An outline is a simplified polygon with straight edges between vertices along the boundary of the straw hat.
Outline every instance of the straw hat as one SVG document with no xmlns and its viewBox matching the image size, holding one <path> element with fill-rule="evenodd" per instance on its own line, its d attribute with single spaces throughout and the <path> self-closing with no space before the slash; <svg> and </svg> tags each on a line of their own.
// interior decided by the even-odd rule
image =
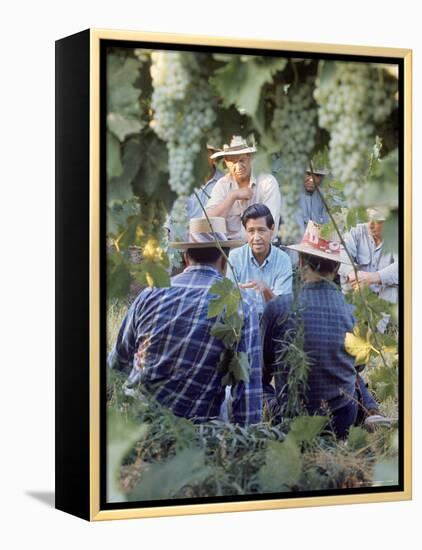
<svg viewBox="0 0 422 550">
<path fill-rule="evenodd" d="M 328 171 L 324 169 L 313 169 L 313 170 L 309 167 L 306 169 L 306 173 L 309 174 L 313 174 L 321 176 L 326 176 L 328 173 Z"/>
<path fill-rule="evenodd" d="M 230 145 L 224 144 L 223 149 L 215 153 L 210 157 L 213 159 L 218 158 L 224 156 L 230 156 L 251 153 L 256 153 L 256 148 L 254 145 L 250 146 L 248 144 L 241 136 L 233 136 Z"/>
<path fill-rule="evenodd" d="M 385 221 L 387 218 L 388 213 L 388 209 L 384 207 L 380 206 L 375 206 L 370 208 L 369 209 L 368 207 L 366 211 L 368 216 L 369 221 Z"/>
<path fill-rule="evenodd" d="M 182 249 L 205 248 L 214 248 L 219 246 L 223 248 L 233 248 L 243 246 L 245 243 L 241 240 L 229 240 L 226 234 L 227 233 L 226 220 L 222 217 L 208 217 L 211 223 L 211 227 L 206 218 L 192 218 L 189 223 L 189 228 L 188 241 L 184 242 L 169 242 L 169 247 Z"/>
<path fill-rule="evenodd" d="M 290 245 L 287 247 L 298 252 L 309 254 L 331 260 L 337 262 L 352 265 L 344 249 L 339 241 L 324 239 L 320 237 L 320 230 L 321 226 L 313 221 L 309 221 L 304 235 L 300 244 Z"/>
</svg>

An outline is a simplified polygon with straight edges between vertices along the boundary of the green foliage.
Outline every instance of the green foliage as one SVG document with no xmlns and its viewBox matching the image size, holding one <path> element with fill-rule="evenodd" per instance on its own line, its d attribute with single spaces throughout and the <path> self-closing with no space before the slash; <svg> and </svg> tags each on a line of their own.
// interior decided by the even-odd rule
<svg viewBox="0 0 422 550">
<path fill-rule="evenodd" d="M 216 281 L 211 287 L 209 292 L 218 296 L 212 299 L 209 304 L 208 311 L 208 319 L 216 317 L 220 315 L 225 311 L 227 316 L 230 317 L 237 313 L 241 299 L 239 291 L 233 283 L 227 278 L 225 278 L 221 281 Z"/>
<path fill-rule="evenodd" d="M 107 294 L 109 298 L 126 298 L 128 294 L 131 280 L 131 276 L 127 264 L 122 255 L 117 253 L 107 255 Z"/>
<path fill-rule="evenodd" d="M 397 399 L 398 393 L 398 373 L 396 365 L 381 366 L 372 369 L 368 375 L 368 378 L 370 385 L 374 390 L 379 400 L 384 401 L 391 397 Z"/>
<path fill-rule="evenodd" d="M 145 501 L 174 498 L 184 487 L 202 483 L 211 475 L 213 469 L 205 466 L 205 454 L 203 450 L 196 448 L 188 448 L 181 451 L 176 455 L 162 463 L 153 464 L 144 471 L 139 483 L 136 488 L 127 495 L 127 501 Z"/>
<path fill-rule="evenodd" d="M 265 460 L 265 464 L 261 469 L 258 475 L 259 482 L 264 492 L 278 492 L 291 490 L 292 486 L 297 483 L 300 477 L 302 469 L 302 459 L 300 449 L 293 439 L 287 439 L 283 442 L 269 442 L 267 448 Z"/>
<path fill-rule="evenodd" d="M 323 416 L 298 416 L 290 423 L 288 437 L 292 439 L 297 443 L 311 443 L 321 432 L 325 427 L 328 421 L 327 417 Z"/>
<path fill-rule="evenodd" d="M 141 285 L 145 285 L 151 287 L 170 287 L 170 278 L 168 273 L 165 268 L 161 265 L 151 261 L 144 261 L 138 266 L 133 266 L 132 269 L 134 272 L 134 277 Z"/>
<path fill-rule="evenodd" d="M 230 55 L 225 65 L 217 69 L 214 74 L 210 79 L 211 84 L 215 87 L 219 95 L 221 95 L 225 106 L 229 107 L 234 104 L 240 112 L 254 116 L 257 110 L 263 85 L 272 82 L 273 76 L 277 71 L 282 71 L 286 64 L 286 59 L 268 58 L 261 58 L 253 56 L 240 56 Z M 217 59 L 222 60 L 221 56 Z"/>
<path fill-rule="evenodd" d="M 130 420 L 126 420 L 112 409 L 108 411 L 107 420 L 107 492 L 108 502 L 117 502 L 125 500 L 120 488 L 118 478 L 120 466 L 126 456 L 137 441 L 145 437 L 148 429 L 144 423 L 140 425 Z"/>
<path fill-rule="evenodd" d="M 349 431 L 349 435 L 347 441 L 349 448 L 353 451 L 357 451 L 364 448 L 368 446 L 369 440 L 368 432 L 362 428 L 357 426 L 352 426 Z"/>
</svg>

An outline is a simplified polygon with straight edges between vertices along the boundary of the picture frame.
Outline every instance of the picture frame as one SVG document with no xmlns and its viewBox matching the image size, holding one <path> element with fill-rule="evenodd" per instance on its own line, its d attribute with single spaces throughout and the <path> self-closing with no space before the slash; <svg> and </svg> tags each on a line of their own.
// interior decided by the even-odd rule
<svg viewBox="0 0 422 550">
<path fill-rule="evenodd" d="M 406 500 L 411 498 L 411 434 L 412 430 L 411 403 L 411 152 L 412 51 L 406 49 L 235 39 L 92 29 L 56 41 L 56 508 L 90 521 L 175 515 Z M 371 67 L 396 66 L 397 103 L 394 109 L 396 124 L 383 120 L 396 141 L 384 146 L 391 151 L 397 150 L 397 189 L 390 212 L 395 212 L 393 231 L 398 241 L 400 294 L 397 318 L 400 334 L 398 338 L 397 396 L 398 416 L 396 433 L 397 477 L 394 483 L 326 488 L 223 494 L 197 495 L 194 491 L 177 497 L 111 501 L 109 497 L 112 453 L 123 453 L 124 443 L 113 440 L 107 413 L 109 371 L 107 367 L 107 332 L 110 321 L 107 307 L 107 292 L 111 287 L 110 270 L 107 266 L 107 229 L 109 222 L 107 208 L 111 179 L 117 178 L 114 165 L 108 173 L 110 158 L 124 170 L 122 158 L 114 159 L 116 146 L 122 156 L 124 139 L 147 130 L 129 109 L 123 118 L 110 119 L 110 79 L 117 74 L 116 80 L 127 77 L 110 67 L 110 56 L 115 52 L 124 57 L 129 50 L 141 59 L 155 51 L 192 53 L 211 56 L 219 54 L 240 62 L 242 57 L 255 56 L 257 60 L 256 72 L 263 61 L 297 60 L 306 61 L 300 67 L 306 77 L 307 66 L 319 66 L 321 61 L 349 64 L 366 64 Z M 233 117 L 248 116 L 250 106 L 227 105 L 222 98 L 219 105 L 239 111 Z M 125 106 L 141 100 L 139 94 L 133 99 L 130 95 L 121 101 Z M 330 131 L 319 127 L 319 132 L 327 132 L 322 142 L 329 143 Z M 107 130 L 110 126 L 114 137 L 111 145 L 107 140 Z M 150 87 L 151 83 L 144 82 L 140 68 L 139 72 L 140 86 Z M 256 129 L 259 144 L 264 142 L 264 132 Z M 291 84 L 286 81 L 283 93 L 288 94 Z M 118 433 L 125 437 L 124 427 L 118 425 Z M 274 74 L 284 70 L 275 63 Z M 232 135 L 225 133 L 220 139 L 227 141 Z M 291 63 L 293 74 L 297 69 L 296 63 Z M 262 85 L 271 83 L 263 76 Z M 152 105 L 147 110 L 152 120 Z M 389 191 L 384 187 L 380 187 L 386 196 Z M 236 68 L 228 75 L 238 74 Z M 131 85 L 136 81 L 130 76 Z"/>
</svg>

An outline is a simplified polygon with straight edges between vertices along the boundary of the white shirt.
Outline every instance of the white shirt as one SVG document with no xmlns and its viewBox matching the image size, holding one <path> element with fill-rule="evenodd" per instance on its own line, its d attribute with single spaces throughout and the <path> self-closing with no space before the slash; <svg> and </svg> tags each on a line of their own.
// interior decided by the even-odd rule
<svg viewBox="0 0 422 550">
<path fill-rule="evenodd" d="M 249 187 L 253 189 L 253 195 L 251 199 L 247 200 L 236 200 L 229 211 L 226 219 L 228 234 L 229 238 L 239 238 L 246 241 L 246 233 L 241 223 L 241 216 L 246 209 L 253 204 L 259 203 L 264 204 L 268 207 L 273 216 L 275 224 L 275 234 L 279 226 L 281 203 L 281 196 L 277 180 L 270 174 L 259 174 L 256 178 L 252 171 Z M 239 185 L 231 175 L 225 175 L 217 182 L 212 191 L 211 196 L 206 205 L 207 210 L 219 205 L 233 189 L 239 189 Z"/>
</svg>

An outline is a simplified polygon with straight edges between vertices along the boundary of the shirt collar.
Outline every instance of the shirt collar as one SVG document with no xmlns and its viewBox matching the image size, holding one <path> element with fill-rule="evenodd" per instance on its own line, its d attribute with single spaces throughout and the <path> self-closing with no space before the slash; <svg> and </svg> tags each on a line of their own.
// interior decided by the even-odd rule
<svg viewBox="0 0 422 550">
<path fill-rule="evenodd" d="M 271 244 L 270 243 L 270 247 L 269 252 L 263 263 L 260 265 L 257 261 L 253 254 L 251 247 L 248 244 L 249 253 L 249 257 L 252 263 L 258 267 L 260 268 L 264 268 L 269 262 L 273 252 L 273 248 Z"/>
<path fill-rule="evenodd" d="M 185 273 L 201 271 L 203 272 L 219 276 L 221 279 L 222 275 L 217 269 L 210 265 L 204 264 L 200 264 L 202 265 L 194 265 L 186 267 L 184 271 Z"/>
</svg>

